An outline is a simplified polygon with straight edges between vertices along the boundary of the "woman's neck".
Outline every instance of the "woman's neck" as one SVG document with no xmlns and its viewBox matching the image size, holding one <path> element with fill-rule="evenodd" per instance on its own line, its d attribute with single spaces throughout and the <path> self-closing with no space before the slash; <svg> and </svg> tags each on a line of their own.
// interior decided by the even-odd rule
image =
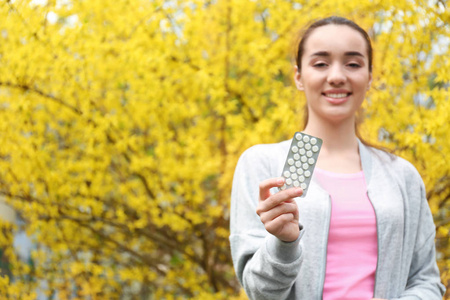
<svg viewBox="0 0 450 300">
<path fill-rule="evenodd" d="M 350 119 L 339 123 L 335 123 L 319 121 L 315 121 L 314 119 L 310 119 L 304 131 L 306 133 L 320 138 L 323 140 L 323 144 L 322 148 L 326 148 L 331 152 L 338 152 L 351 150 L 355 150 L 358 143 L 355 130 L 354 119 Z"/>
<path fill-rule="evenodd" d="M 361 166 L 359 154 L 358 141 L 356 136 L 354 119 L 345 120 L 339 123 L 333 123 L 310 119 L 304 131 L 306 133 L 320 138 L 324 141 L 322 147 L 317 164 L 319 168 L 330 171 L 344 173 L 353 173 L 361 170 Z"/>
</svg>

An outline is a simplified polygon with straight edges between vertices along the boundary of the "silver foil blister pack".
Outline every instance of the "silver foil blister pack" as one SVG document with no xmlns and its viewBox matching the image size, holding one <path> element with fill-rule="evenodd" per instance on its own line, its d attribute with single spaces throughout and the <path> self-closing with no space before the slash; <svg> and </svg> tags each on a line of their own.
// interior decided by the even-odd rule
<svg viewBox="0 0 450 300">
<path fill-rule="evenodd" d="M 300 132 L 296 132 L 292 140 L 282 174 L 281 176 L 285 178 L 285 184 L 278 189 L 283 190 L 294 187 L 301 187 L 303 190 L 302 198 L 306 196 L 313 173 L 319 154 L 323 142 L 322 139 Z"/>
</svg>

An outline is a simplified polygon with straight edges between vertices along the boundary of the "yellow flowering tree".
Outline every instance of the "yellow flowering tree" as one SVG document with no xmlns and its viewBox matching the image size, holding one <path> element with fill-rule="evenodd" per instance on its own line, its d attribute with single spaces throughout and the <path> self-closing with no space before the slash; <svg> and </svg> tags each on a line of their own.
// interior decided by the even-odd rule
<svg viewBox="0 0 450 300">
<path fill-rule="evenodd" d="M 243 150 L 256 143 L 275 142 L 290 138 L 293 132 L 301 129 L 303 98 L 293 87 L 291 58 L 299 29 L 315 18 L 337 14 L 353 19 L 370 32 L 375 48 L 374 82 L 365 104 L 366 118 L 362 131 L 368 140 L 388 146 L 415 164 L 424 178 L 438 229 L 439 264 L 445 284 L 450 280 L 448 206 L 450 195 L 450 142 L 448 138 L 450 62 L 442 57 L 449 57 L 450 15 L 447 1 L 361 1 L 183 0 L 119 0 L 114 2 L 98 0 L 0 0 L 0 194 L 18 214 L 19 224 L 1 223 L 0 243 L 3 255 L 9 259 L 8 270 L 0 280 L 0 293 L 11 299 L 35 299 L 38 295 L 52 299 L 185 299 L 227 299 L 240 293 L 232 266 L 228 242 L 229 199 L 234 166 Z M 19 230 L 25 230 L 34 244 L 30 261 L 22 261 L 13 245 L 13 235 Z"/>
</svg>

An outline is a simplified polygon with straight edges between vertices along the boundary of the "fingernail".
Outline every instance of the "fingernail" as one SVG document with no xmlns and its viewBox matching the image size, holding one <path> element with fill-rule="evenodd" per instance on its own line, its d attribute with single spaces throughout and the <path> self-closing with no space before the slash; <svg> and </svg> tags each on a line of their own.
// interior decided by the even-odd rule
<svg viewBox="0 0 450 300">
<path fill-rule="evenodd" d="M 299 195 L 301 195 L 303 192 L 302 188 L 298 188 L 300 187 L 296 188 L 295 193 Z"/>
<path fill-rule="evenodd" d="M 280 178 L 277 180 L 277 184 L 280 185 L 284 184 L 285 181 L 284 178 Z"/>
</svg>

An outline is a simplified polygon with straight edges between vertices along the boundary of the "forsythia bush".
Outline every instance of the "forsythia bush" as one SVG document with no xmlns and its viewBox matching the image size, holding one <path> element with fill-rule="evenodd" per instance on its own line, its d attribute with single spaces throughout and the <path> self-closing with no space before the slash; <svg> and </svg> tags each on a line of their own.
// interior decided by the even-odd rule
<svg viewBox="0 0 450 300">
<path fill-rule="evenodd" d="M 228 245 L 229 198 L 234 167 L 242 151 L 255 143 L 276 142 L 290 138 L 295 131 L 301 130 L 303 98 L 293 87 L 291 58 L 299 29 L 314 19 L 336 14 L 355 20 L 371 33 L 375 49 L 374 82 L 366 100 L 363 133 L 370 141 L 389 147 L 415 164 L 424 178 L 436 223 L 439 265 L 444 283 L 450 284 L 449 206 L 450 192 L 450 93 L 450 13 L 448 1 L 325 0 L 321 1 L 255 0 L 115 0 L 0 0 L 0 194 L 19 216 L 19 224 L 1 223 L 0 246 L 9 262 L 8 273 L 0 278 L 0 295 L 9 299 L 35 299 L 39 294 L 50 299 L 215 299 L 245 298 L 235 278 Z M 31 261 L 23 261 L 15 252 L 12 241 L 16 230 L 25 230 L 34 244 Z"/>
</svg>

